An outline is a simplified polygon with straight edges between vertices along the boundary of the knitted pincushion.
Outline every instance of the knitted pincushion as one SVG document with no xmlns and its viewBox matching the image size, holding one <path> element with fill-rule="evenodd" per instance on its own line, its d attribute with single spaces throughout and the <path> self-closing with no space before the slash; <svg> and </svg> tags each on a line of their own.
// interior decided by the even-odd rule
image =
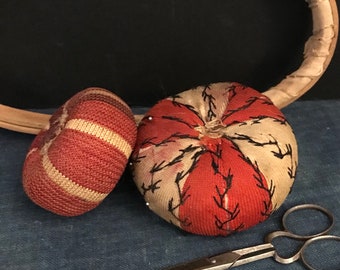
<svg viewBox="0 0 340 270">
<path fill-rule="evenodd" d="M 292 130 L 280 110 L 276 108 L 268 98 L 254 90 L 236 83 L 219 83 L 189 90 L 163 100 L 150 109 L 139 125 L 136 147 L 133 153 L 133 169 L 135 182 L 151 210 L 169 222 L 191 233 L 207 235 L 227 235 L 236 231 L 244 230 L 268 218 L 271 213 L 281 205 L 291 189 L 294 180 L 297 163 L 297 144 Z"/>
<path fill-rule="evenodd" d="M 50 128 L 39 133 L 32 144 L 24 164 L 23 173 L 23 184 L 25 192 L 35 203 L 46 209 L 59 215 L 70 216 L 79 215 L 96 207 L 112 190 L 121 176 L 124 170 L 135 143 L 136 133 L 136 126 L 132 112 L 125 102 L 112 93 L 101 88 L 89 88 L 75 95 L 60 108 L 56 112 L 50 119 Z"/>
</svg>

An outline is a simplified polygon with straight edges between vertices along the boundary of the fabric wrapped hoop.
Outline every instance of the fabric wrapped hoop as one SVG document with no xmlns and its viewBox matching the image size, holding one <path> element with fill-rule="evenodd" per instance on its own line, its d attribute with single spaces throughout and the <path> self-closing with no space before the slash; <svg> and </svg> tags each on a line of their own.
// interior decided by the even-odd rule
<svg viewBox="0 0 340 270">
<path fill-rule="evenodd" d="M 339 21 L 336 0 L 307 0 L 313 16 L 313 35 L 309 38 L 305 44 L 304 56 L 304 60 L 299 68 L 284 79 L 277 85 L 268 89 L 264 94 L 271 99 L 274 104 L 279 108 L 283 108 L 293 102 L 313 87 L 314 84 L 318 81 L 325 71 L 333 57 L 337 42 Z"/>
</svg>

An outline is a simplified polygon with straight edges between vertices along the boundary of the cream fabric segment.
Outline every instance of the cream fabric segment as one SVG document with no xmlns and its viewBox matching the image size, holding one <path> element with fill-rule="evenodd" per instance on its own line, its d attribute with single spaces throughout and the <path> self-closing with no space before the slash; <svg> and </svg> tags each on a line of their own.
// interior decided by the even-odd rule
<svg viewBox="0 0 340 270">
<path fill-rule="evenodd" d="M 307 2 L 312 11 L 313 19 L 313 35 L 308 40 L 305 45 L 304 60 L 299 69 L 289 75 L 277 85 L 267 90 L 264 94 L 271 99 L 278 108 L 283 108 L 297 99 L 310 89 L 324 73 L 334 53 L 338 35 L 338 15 L 336 1 L 334 0 L 307 0 Z"/>
<path fill-rule="evenodd" d="M 217 83 L 211 84 L 208 87 L 200 86 L 180 93 L 180 97 L 176 98 L 176 101 L 193 107 L 199 115 L 201 119 L 208 123 L 209 110 L 213 110 L 216 116 L 213 118 L 220 119 L 225 111 L 228 104 L 228 96 L 231 84 L 232 83 L 226 82 Z M 214 108 L 209 107 L 213 105 L 209 102 L 211 98 L 213 98 L 212 102 L 214 103 Z M 202 96 L 204 91 L 207 96 Z M 173 99 L 169 98 L 171 100 Z"/>
<path fill-rule="evenodd" d="M 189 175 L 189 173 L 176 184 L 176 174 L 182 171 L 187 172 L 192 164 L 194 155 L 201 150 L 200 142 L 192 139 L 182 139 L 167 143 L 168 147 L 161 147 L 151 146 L 140 150 L 138 156 L 149 156 L 157 157 L 157 160 L 147 158 L 145 159 L 141 158 L 137 166 L 134 167 L 135 182 L 139 190 L 144 196 L 144 198 L 150 209 L 169 222 L 181 227 L 181 223 L 178 218 L 181 201 L 179 192 L 183 192 L 184 183 Z M 165 166 L 170 162 L 183 153 L 179 150 L 190 146 L 198 148 L 185 154 L 181 159 L 181 161 L 169 166 Z M 172 205 L 177 207 L 171 211 L 168 210 L 169 202 L 172 201 Z M 163 168 L 159 171 L 151 172 L 155 165 Z M 171 144 L 171 149 L 177 149 L 177 151 L 169 152 L 170 147 L 169 144 Z M 152 192 L 152 187 L 158 190 L 157 192 Z M 143 187 L 149 189 L 146 193 Z"/>
<path fill-rule="evenodd" d="M 81 119 L 71 119 L 65 124 L 65 129 L 70 129 L 79 131 L 96 137 L 115 147 L 116 148 L 125 155 L 127 159 L 128 159 L 132 151 L 131 145 L 120 135 L 108 129 L 103 126 L 96 124 L 92 122 Z"/>
<path fill-rule="evenodd" d="M 269 187 L 272 183 L 275 187 L 275 191 L 272 198 L 273 207 L 281 205 L 289 193 L 295 177 L 294 173 L 296 169 L 298 160 L 297 145 L 296 140 L 290 126 L 288 124 L 284 125 L 272 118 L 267 118 L 260 120 L 260 126 L 257 124 L 253 124 L 253 119 L 239 125 L 232 125 L 225 129 L 226 135 L 231 138 L 239 147 L 242 153 L 251 160 L 253 164 L 257 163 L 260 171 L 265 177 Z M 283 154 L 282 158 L 276 157 L 274 153 Z M 291 151 L 291 155 L 284 155 L 284 154 Z M 250 137 L 251 141 L 246 138 L 243 135 Z M 289 175 L 291 168 L 293 175 Z M 256 144 L 262 144 L 262 146 Z"/>
<path fill-rule="evenodd" d="M 91 202 L 97 203 L 102 201 L 108 194 L 104 193 L 97 192 L 88 188 L 81 186 L 62 174 L 58 169 L 54 167 L 49 158 L 46 152 L 42 157 L 42 164 L 44 169 L 50 180 L 55 183 L 69 194 L 73 195 L 86 201 Z"/>
</svg>

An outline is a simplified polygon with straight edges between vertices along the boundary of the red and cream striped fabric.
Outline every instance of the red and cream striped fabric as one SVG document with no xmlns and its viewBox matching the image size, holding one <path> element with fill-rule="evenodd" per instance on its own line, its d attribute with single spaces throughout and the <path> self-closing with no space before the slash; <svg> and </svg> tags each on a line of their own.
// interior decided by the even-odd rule
<svg viewBox="0 0 340 270">
<path fill-rule="evenodd" d="M 135 182 L 151 210 L 169 222 L 191 233 L 207 235 L 227 235 L 234 232 L 244 230 L 268 218 L 271 213 L 281 205 L 291 189 L 294 180 L 297 163 L 297 144 L 291 128 L 282 114 L 267 97 L 248 87 L 235 83 L 217 83 L 189 90 L 159 102 L 146 114 L 139 126 L 136 146 L 133 153 L 133 169 Z"/>
<path fill-rule="evenodd" d="M 132 112 L 125 102 L 109 91 L 99 88 L 89 88 L 78 93 L 57 110 L 50 120 L 50 127 L 38 134 L 32 144 L 24 164 L 23 173 L 23 184 L 25 192 L 35 203 L 48 210 L 57 214 L 67 216 L 74 216 L 82 214 L 94 208 L 112 191 L 122 174 L 124 170 L 135 143 L 136 135 L 136 126 Z"/>
</svg>

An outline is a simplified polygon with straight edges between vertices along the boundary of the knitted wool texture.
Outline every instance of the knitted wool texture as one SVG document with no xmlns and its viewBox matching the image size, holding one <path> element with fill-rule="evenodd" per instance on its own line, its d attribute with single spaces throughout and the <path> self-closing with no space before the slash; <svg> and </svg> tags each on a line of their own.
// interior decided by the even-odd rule
<svg viewBox="0 0 340 270">
<path fill-rule="evenodd" d="M 37 135 L 30 148 L 25 161 L 23 171 L 23 185 L 25 191 L 32 201 L 44 208 L 59 215 L 74 216 L 82 214 L 94 208 L 112 191 L 124 170 L 135 143 L 136 135 L 136 126 L 133 115 L 130 109 L 120 98 L 108 91 L 98 88 L 89 88 L 75 95 L 54 113 L 50 120 L 50 127 Z"/>
<path fill-rule="evenodd" d="M 133 153 L 133 170 L 135 183 L 151 209 L 164 219 L 190 233 L 206 235 L 227 235 L 234 232 L 244 230 L 267 219 L 270 214 L 281 205 L 291 189 L 295 176 L 297 164 L 297 144 L 291 128 L 283 115 L 268 98 L 254 90 L 236 83 L 218 83 L 189 90 L 163 100 L 150 109 L 139 125 L 136 147 Z"/>
</svg>

